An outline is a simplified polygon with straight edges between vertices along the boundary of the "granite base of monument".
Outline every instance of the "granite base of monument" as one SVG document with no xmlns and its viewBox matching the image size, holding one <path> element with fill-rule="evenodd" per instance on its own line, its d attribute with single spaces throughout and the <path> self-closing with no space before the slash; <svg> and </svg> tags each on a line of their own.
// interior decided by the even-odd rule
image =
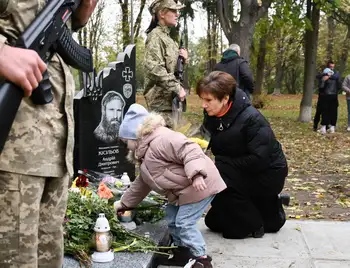
<svg viewBox="0 0 350 268">
<path fill-rule="evenodd" d="M 119 252 L 116 253 L 113 261 L 106 263 L 92 263 L 92 268 L 153 268 L 153 262 L 156 254 L 150 253 L 137 253 Z M 153 224 L 146 223 L 137 227 L 134 231 L 140 234 L 145 235 L 149 235 L 154 241 L 160 245 L 168 245 L 169 241 L 169 236 L 167 227 L 167 223 L 164 221 L 160 221 L 160 222 Z M 81 266 L 79 262 L 71 257 L 67 256 L 64 259 L 63 268 L 80 268 L 85 266 Z"/>
</svg>

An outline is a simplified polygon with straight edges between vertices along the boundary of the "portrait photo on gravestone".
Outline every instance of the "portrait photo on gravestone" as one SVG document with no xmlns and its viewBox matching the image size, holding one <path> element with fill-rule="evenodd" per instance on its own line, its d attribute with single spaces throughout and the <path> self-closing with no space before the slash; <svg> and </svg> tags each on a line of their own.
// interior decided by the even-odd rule
<svg viewBox="0 0 350 268">
<path fill-rule="evenodd" d="M 75 172 L 85 169 L 94 171 L 113 176 L 118 178 L 122 176 L 123 172 L 127 172 L 131 179 L 134 179 L 135 167 L 126 158 L 128 151 L 125 144 L 118 139 L 119 128 L 125 114 L 131 104 L 135 103 L 135 66 L 136 50 L 135 46 L 131 45 L 126 48 L 124 52 L 118 54 L 116 61 L 110 63 L 96 75 L 96 74 L 86 79 L 84 87 L 76 96 L 74 100 L 75 123 L 76 133 L 75 137 L 74 164 Z"/>
<path fill-rule="evenodd" d="M 118 137 L 119 128 L 123 117 L 125 105 L 125 101 L 123 97 L 118 92 L 112 91 L 108 91 L 104 96 L 101 102 L 101 119 L 99 124 L 94 131 L 95 138 L 99 140 L 108 144 L 112 143 L 116 141 Z"/>
</svg>

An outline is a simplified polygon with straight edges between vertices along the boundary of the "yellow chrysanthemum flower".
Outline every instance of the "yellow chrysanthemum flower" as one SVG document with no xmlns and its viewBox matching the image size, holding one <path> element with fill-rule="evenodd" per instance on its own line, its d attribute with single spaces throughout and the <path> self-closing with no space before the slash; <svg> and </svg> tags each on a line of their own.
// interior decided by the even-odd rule
<svg viewBox="0 0 350 268">
<path fill-rule="evenodd" d="M 189 138 L 190 140 L 198 144 L 202 149 L 206 149 L 207 148 L 209 143 L 208 142 L 208 141 L 198 138 Z"/>
</svg>

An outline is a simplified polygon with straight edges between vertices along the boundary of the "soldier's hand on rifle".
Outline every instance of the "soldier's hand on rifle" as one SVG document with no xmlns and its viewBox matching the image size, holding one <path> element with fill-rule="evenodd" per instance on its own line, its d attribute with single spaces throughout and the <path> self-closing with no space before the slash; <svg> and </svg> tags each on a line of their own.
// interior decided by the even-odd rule
<svg viewBox="0 0 350 268">
<path fill-rule="evenodd" d="M 30 96 L 33 90 L 38 87 L 39 83 L 42 79 L 42 74 L 47 68 L 46 64 L 42 60 L 36 52 L 32 50 L 24 49 L 4 45 L 0 51 L 0 76 L 4 77 L 7 80 L 12 82 L 23 89 L 25 96 Z"/>
<path fill-rule="evenodd" d="M 97 4 L 97 1 L 99 0 L 81 0 L 81 2 L 79 6 L 76 10 L 74 14 L 74 18 L 79 21 L 77 22 L 80 26 L 84 26 L 87 23 Z"/>
<path fill-rule="evenodd" d="M 184 88 L 182 87 L 180 88 L 179 97 L 181 101 L 184 101 L 186 96 L 186 92 Z"/>
<path fill-rule="evenodd" d="M 186 49 L 185 48 L 181 48 L 179 52 L 179 55 L 183 57 L 184 59 L 184 63 L 186 63 L 187 65 L 188 59 L 188 53 Z"/>
</svg>

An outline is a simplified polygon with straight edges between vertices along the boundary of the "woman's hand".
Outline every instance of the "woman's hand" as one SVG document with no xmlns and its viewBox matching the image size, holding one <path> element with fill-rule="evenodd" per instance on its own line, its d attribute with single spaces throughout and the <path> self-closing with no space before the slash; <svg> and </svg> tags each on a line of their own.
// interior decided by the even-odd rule
<svg viewBox="0 0 350 268">
<path fill-rule="evenodd" d="M 187 64 L 188 62 L 188 53 L 186 49 L 185 48 L 181 48 L 179 52 L 179 55 L 183 57 L 184 59 L 184 63 Z"/>
<path fill-rule="evenodd" d="M 192 185 L 195 189 L 198 193 L 198 191 L 202 191 L 206 189 L 207 187 L 207 186 L 202 176 L 197 176 L 197 177 L 193 179 L 193 181 Z"/>
</svg>

